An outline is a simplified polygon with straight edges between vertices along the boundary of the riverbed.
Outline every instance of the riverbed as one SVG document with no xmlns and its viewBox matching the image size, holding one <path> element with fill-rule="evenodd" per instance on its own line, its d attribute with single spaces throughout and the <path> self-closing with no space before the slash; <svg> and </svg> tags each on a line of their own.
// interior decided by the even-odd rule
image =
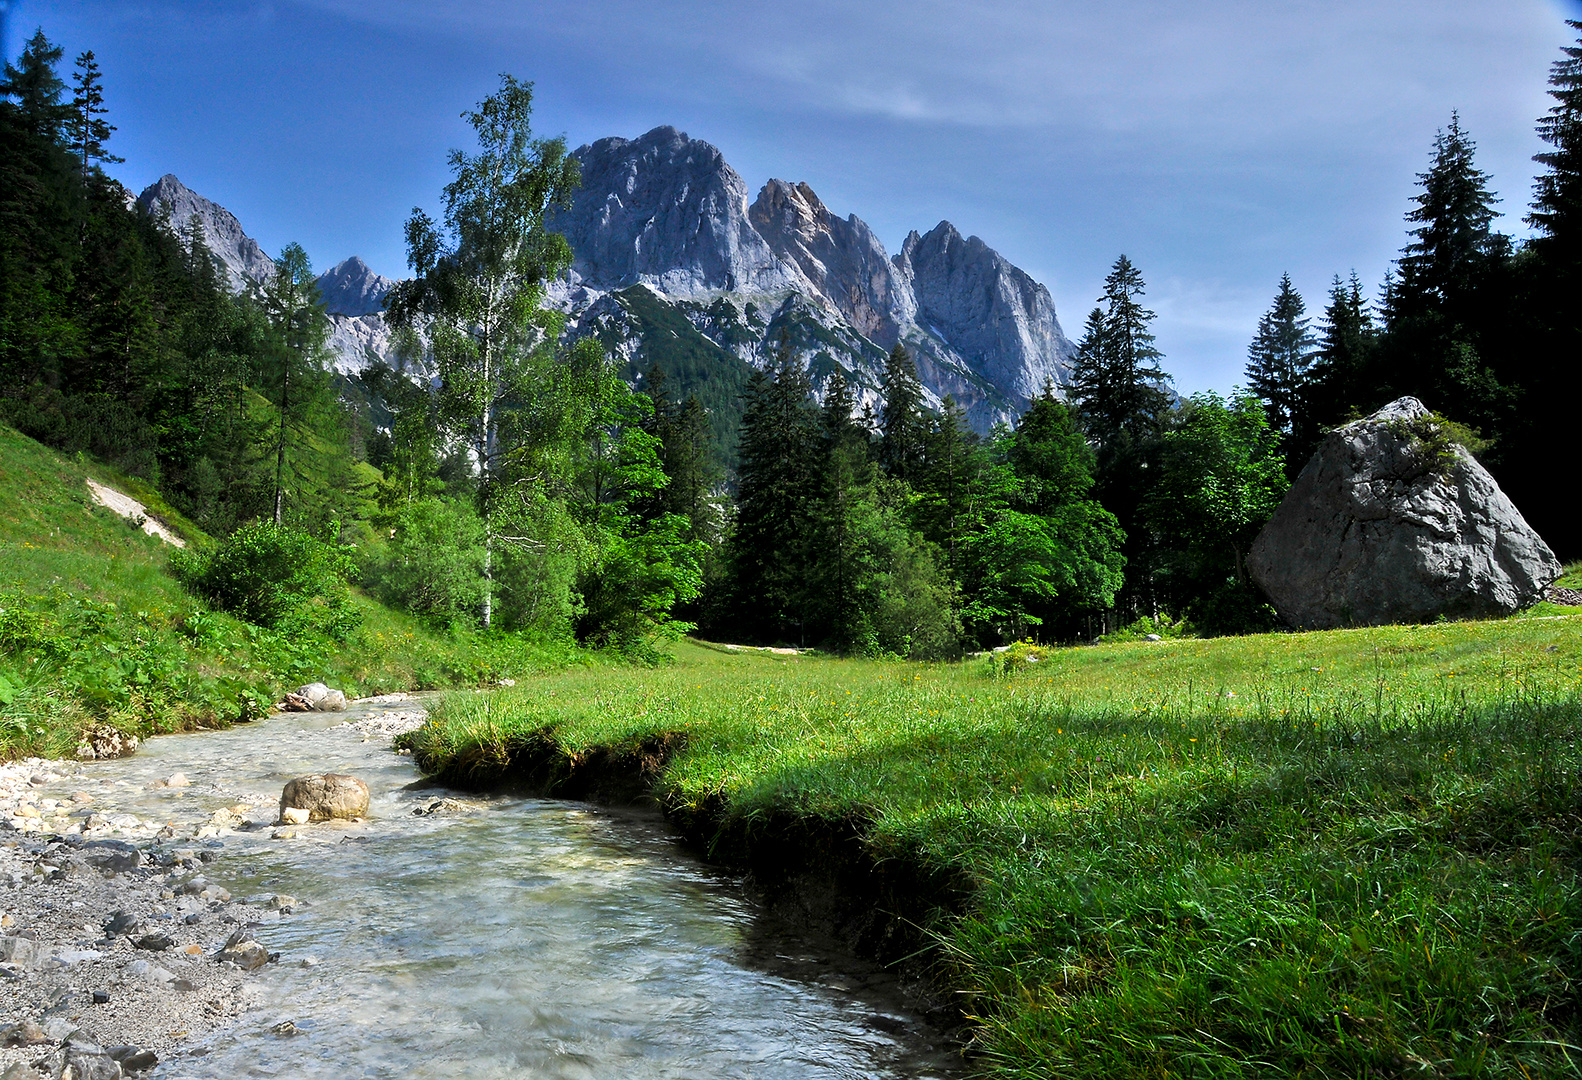
<svg viewBox="0 0 1582 1080">
<path fill-rule="evenodd" d="M 202 867 L 208 883 L 267 908 L 273 896 L 295 900 L 287 914 L 264 918 L 252 933 L 279 958 L 243 978 L 237 1017 L 168 1051 L 152 1074 L 157 1077 L 647 1078 L 674 1077 L 954 1077 L 964 1072 L 958 1051 L 911 1010 L 888 974 L 768 929 L 734 877 L 696 859 L 658 817 L 553 800 L 466 795 L 425 785 L 409 759 L 391 751 L 389 734 L 412 720 L 420 701 L 356 703 L 345 713 L 282 714 L 228 731 L 153 738 L 131 758 L 62 767 L 39 793 L 69 807 L 73 793 L 90 792 L 98 822 L 138 820 L 123 832 L 139 845 L 197 846 L 213 860 Z M 348 772 L 368 782 L 373 797 L 365 821 L 280 828 L 272 825 L 281 786 L 292 775 Z M 52 823 L 88 821 L 83 806 Z M 189 785 L 159 786 L 179 772 Z"/>
</svg>

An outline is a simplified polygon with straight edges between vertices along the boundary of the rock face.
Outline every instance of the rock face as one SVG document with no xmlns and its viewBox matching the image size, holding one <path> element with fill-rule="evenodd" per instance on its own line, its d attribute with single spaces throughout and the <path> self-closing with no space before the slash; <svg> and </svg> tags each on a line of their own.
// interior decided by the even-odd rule
<svg viewBox="0 0 1582 1080">
<path fill-rule="evenodd" d="M 361 817 L 367 814 L 370 796 L 368 787 L 363 781 L 345 774 L 329 774 L 297 777 L 287 782 L 283 789 L 280 804 L 281 820 L 285 821 L 285 810 L 292 809 L 307 811 L 309 821 L 324 821 L 338 818 L 345 819 Z"/>
<path fill-rule="evenodd" d="M 316 283 L 321 292 L 328 314 L 355 317 L 379 314 L 382 310 L 384 298 L 394 284 L 393 280 L 376 273 L 359 257 L 353 255 L 318 277 Z"/>
<path fill-rule="evenodd" d="M 803 279 L 803 289 L 840 313 L 856 331 L 885 348 L 895 345 L 905 327 L 912 323 L 915 307 L 911 290 L 900 269 L 887 256 L 881 242 L 855 214 L 843 219 L 832 214 L 807 184 L 769 180 L 749 210 L 749 219 L 779 257 L 797 269 Z"/>
<path fill-rule="evenodd" d="M 1050 292 L 975 236 L 966 239 L 948 222 L 943 221 L 926 235 L 909 234 L 896 261 L 913 283 L 917 321 L 933 330 L 990 382 L 1026 399 L 1038 395 L 1047 381 L 1061 388 L 1069 378 L 1068 359 L 1073 349 L 1060 328 Z"/>
<path fill-rule="evenodd" d="M 951 394 L 978 430 L 1015 417 L 1048 380 L 1061 390 L 1069 380 L 1071 345 L 1061 330 L 1049 292 L 976 237 L 966 238 L 947 221 L 923 236 L 914 232 L 893 259 L 862 219 L 834 215 L 807 184 L 771 179 L 748 208 L 745 184 L 714 146 L 663 126 L 634 140 L 604 139 L 576 150 L 584 181 L 569 210 L 550 221 L 569 240 L 576 258 L 570 279 L 551 289 L 552 300 L 568 314 L 573 334 L 595 334 L 637 374 L 677 348 L 673 332 L 650 338 L 612 307 L 653 306 L 650 300 L 633 301 L 631 290 L 639 286 L 687 321 L 707 343 L 756 368 L 772 363 L 782 339 L 811 371 L 818 390 L 838 367 L 853 387 L 859 404 L 875 404 L 885 355 L 899 341 L 913 353 L 929 404 L 936 407 Z"/>
<path fill-rule="evenodd" d="M 1538 601 L 1562 571 L 1556 559 L 1479 463 L 1442 433 L 1420 401 L 1407 397 L 1329 434 L 1293 485 L 1273 518 L 1255 540 L 1247 562 L 1248 571 L 1289 625 L 1306 629 L 1431 621 L 1440 618 L 1504 616 Z"/>
<path fill-rule="evenodd" d="M 552 219 L 549 226 L 565 235 L 574 253 L 573 274 L 604 290 L 643 282 L 668 295 L 687 295 L 716 290 L 770 291 L 793 287 L 799 282 L 747 220 L 746 185 L 711 144 L 692 140 L 672 127 L 661 126 L 634 140 L 610 137 L 580 148 L 574 153 L 582 168 L 582 184 L 569 211 Z"/>
<path fill-rule="evenodd" d="M 195 216 L 202 227 L 205 242 L 233 291 L 239 292 L 251 285 L 260 284 L 273 273 L 274 264 L 254 239 L 247 236 L 238 220 L 230 211 L 189 189 L 173 175 L 167 174 L 143 191 L 137 201 L 140 208 L 152 217 L 167 211 L 171 228 L 182 236 Z"/>
<path fill-rule="evenodd" d="M 1069 382 L 1071 346 L 1060 326 L 1048 291 L 980 240 L 943 221 L 927 234 L 912 233 L 893 258 L 860 217 L 834 215 L 808 184 L 769 179 L 749 207 L 749 188 L 715 146 L 664 125 L 634 139 L 608 137 L 575 150 L 583 180 L 568 209 L 551 217 L 549 226 L 567 237 L 575 260 L 565 279 L 550 283 L 547 301 L 566 315 L 569 337 L 597 336 L 635 384 L 655 363 L 666 371 L 672 396 L 699 395 L 714 416 L 717 450 L 732 447 L 746 371 L 776 363 L 782 341 L 808 370 L 819 394 L 837 369 L 843 373 L 860 406 L 876 406 L 886 354 L 899 342 L 913 354 L 928 405 L 937 408 L 951 395 L 979 432 L 1015 418 L 1048 381 L 1059 391 Z M 333 368 L 349 382 L 377 362 L 424 382 L 434 376 L 426 361 L 401 362 L 380 312 L 392 283 L 353 256 L 318 278 L 332 323 Z M 180 231 L 195 214 L 234 291 L 267 278 L 273 264 L 230 213 L 167 176 L 145 191 L 138 202 L 150 214 L 168 206 L 172 228 Z"/>
</svg>

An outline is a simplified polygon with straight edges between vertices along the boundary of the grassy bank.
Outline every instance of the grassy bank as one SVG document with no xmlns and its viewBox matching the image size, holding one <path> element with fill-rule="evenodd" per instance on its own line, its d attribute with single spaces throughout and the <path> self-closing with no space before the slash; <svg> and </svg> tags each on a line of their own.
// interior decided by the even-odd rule
<svg viewBox="0 0 1582 1080">
<path fill-rule="evenodd" d="M 166 570 L 170 548 L 94 502 L 85 483 L 90 475 L 138 498 L 191 543 L 208 541 L 199 530 L 159 503 L 157 492 L 87 461 L 67 459 L 0 425 L 0 488 L 8 502 L 0 520 L 0 759 L 30 755 L 71 756 L 85 727 L 105 723 L 138 735 L 224 724 L 256 714 L 261 705 L 304 681 L 323 680 L 357 695 L 423 687 L 475 686 L 571 662 L 570 651 L 531 646 L 512 636 L 435 635 L 407 616 L 359 595 L 353 597 L 363 619 L 349 641 L 334 645 L 277 634 L 213 610 L 185 591 Z"/>
<path fill-rule="evenodd" d="M 1565 617 L 1010 653 L 936 668 L 718 651 L 689 643 L 665 671 L 564 671 L 502 693 L 452 697 L 412 742 L 424 766 L 461 783 L 490 784 L 558 756 L 561 775 L 601 753 L 667 753 L 654 790 L 674 815 L 735 839 L 795 817 L 815 829 L 852 821 L 877 865 L 906 861 L 936 879 L 967 883 L 959 917 L 942 922 L 932 960 L 944 985 L 960 991 L 985 1067 L 1017 1076 L 1567 1076 L 1580 1070 L 1577 972 L 1582 972 L 1582 774 L 1576 739 L 1582 723 L 1582 617 Z"/>
</svg>

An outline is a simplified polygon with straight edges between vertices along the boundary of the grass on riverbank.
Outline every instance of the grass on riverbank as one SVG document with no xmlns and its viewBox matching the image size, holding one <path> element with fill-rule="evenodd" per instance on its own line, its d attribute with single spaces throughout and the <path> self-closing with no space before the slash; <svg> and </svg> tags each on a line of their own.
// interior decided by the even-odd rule
<svg viewBox="0 0 1582 1080">
<path fill-rule="evenodd" d="M 571 662 L 572 652 L 528 643 L 507 635 L 436 635 L 405 615 L 357 593 L 353 600 L 363 617 L 360 628 L 343 644 L 290 638 L 211 610 L 181 587 L 166 569 L 170 548 L 91 500 L 85 479 L 91 475 L 154 506 L 158 493 L 88 462 L 68 459 L 0 425 L 0 490 L 7 494 L 6 514 L 0 516 L 0 760 L 23 756 L 71 756 L 85 727 L 104 722 L 138 735 L 229 723 L 304 681 L 321 680 L 360 694 L 425 687 L 475 686 Z M 158 515 L 187 539 L 202 542 L 204 534 L 164 506 Z"/>
<path fill-rule="evenodd" d="M 681 735 L 657 786 L 672 811 L 724 806 L 725 828 L 785 814 L 861 822 L 874 856 L 916 859 L 973 883 L 967 910 L 945 930 L 936 954 L 944 982 L 961 991 L 985 1065 L 1013 1077 L 1573 1076 L 1582 1064 L 1577 974 L 1582 971 L 1582 758 L 1576 743 L 1582 722 L 1582 616 L 1013 652 L 947 667 L 721 653 L 689 643 L 663 671 L 565 671 L 503 693 L 451 697 L 411 741 L 424 765 L 463 782 L 488 783 L 549 740 L 569 759 Z"/>
</svg>

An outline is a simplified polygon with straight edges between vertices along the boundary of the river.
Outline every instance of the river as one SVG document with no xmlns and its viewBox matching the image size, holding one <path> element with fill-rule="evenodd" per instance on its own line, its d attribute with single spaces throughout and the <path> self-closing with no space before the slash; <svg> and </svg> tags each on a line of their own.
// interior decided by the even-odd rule
<svg viewBox="0 0 1582 1080">
<path fill-rule="evenodd" d="M 303 773 L 348 772 L 368 782 L 373 794 L 367 821 L 299 827 L 295 839 L 274 839 L 270 827 L 224 834 L 201 843 L 224 845 L 206 877 L 238 895 L 286 892 L 302 902 L 293 915 L 258 932 L 281 959 L 251 976 L 251 1005 L 241 1019 L 159 1066 L 157 1077 L 408 1078 L 947 1078 L 964 1074 L 961 1056 L 908 1010 L 888 974 L 810 947 L 804 939 L 768 933 L 736 879 L 694 858 L 657 817 L 544 799 L 472 796 L 423 786 L 409 758 L 391 752 L 388 739 L 347 724 L 405 705 L 355 704 L 344 714 L 285 714 L 232 730 L 152 738 L 133 757 L 86 767 L 73 783 L 96 779 L 95 811 L 173 822 L 184 831 L 225 805 L 251 804 L 255 821 L 269 820 L 284 780 Z M 473 805 L 461 813 L 414 814 L 447 795 Z M 189 788 L 156 788 L 155 782 L 180 771 L 193 782 Z M 298 1035 L 272 1030 L 288 1021 Z"/>
</svg>

